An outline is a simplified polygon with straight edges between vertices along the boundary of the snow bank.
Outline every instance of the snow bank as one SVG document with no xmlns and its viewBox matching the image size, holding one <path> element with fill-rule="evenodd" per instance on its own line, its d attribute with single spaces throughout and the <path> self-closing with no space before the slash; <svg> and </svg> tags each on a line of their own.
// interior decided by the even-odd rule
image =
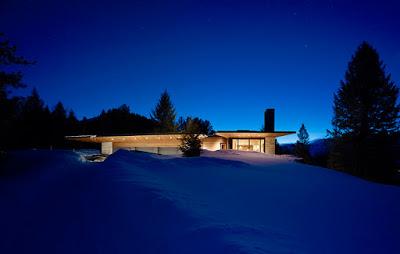
<svg viewBox="0 0 400 254">
<path fill-rule="evenodd" d="M 330 170 L 295 163 L 292 158 L 248 152 L 227 151 L 217 152 L 205 152 L 199 158 L 184 158 L 118 151 L 101 164 L 80 163 L 78 155 L 71 153 L 37 151 L 15 155 L 18 163 L 35 170 L 30 177 L 9 178 L 0 180 L 0 232 L 0 253 L 40 252 L 45 253 L 375 253 L 400 253 L 398 238 L 400 234 L 400 188 L 372 183 Z"/>
</svg>

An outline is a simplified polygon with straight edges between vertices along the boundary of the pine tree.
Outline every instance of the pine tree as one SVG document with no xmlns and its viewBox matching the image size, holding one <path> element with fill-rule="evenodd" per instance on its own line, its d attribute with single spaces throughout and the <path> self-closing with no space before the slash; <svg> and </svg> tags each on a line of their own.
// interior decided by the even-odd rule
<svg viewBox="0 0 400 254">
<path fill-rule="evenodd" d="M 48 108 L 40 97 L 35 87 L 32 91 L 31 95 L 26 98 L 25 102 L 22 107 L 22 111 L 20 117 L 20 122 L 18 126 L 20 134 L 19 138 L 22 138 L 19 142 L 22 146 L 33 147 L 48 147 L 50 144 L 50 140 L 51 138 L 49 134 L 52 127 L 50 123 L 52 122 L 50 110 Z"/>
<path fill-rule="evenodd" d="M 62 103 L 58 102 L 51 113 L 51 126 L 52 124 L 51 133 L 51 143 L 52 147 L 57 146 L 59 146 L 63 144 L 65 139 L 64 138 L 67 128 L 68 128 L 67 123 L 67 114 L 65 109 Z"/>
<path fill-rule="evenodd" d="M 204 120 L 198 117 L 187 117 L 185 120 L 182 116 L 178 119 L 177 126 L 177 130 L 180 132 L 186 132 L 188 127 L 189 123 L 193 126 L 196 126 L 196 133 L 208 135 L 213 135 L 215 132 L 209 120 Z"/>
<path fill-rule="evenodd" d="M 334 116 L 332 121 L 333 127 L 333 134 L 341 136 L 347 136 L 360 138 L 364 138 L 371 134 L 388 134 L 393 133 L 399 130 L 399 122 L 398 122 L 400 106 L 396 102 L 399 94 L 399 90 L 391 79 L 391 76 L 385 73 L 385 66 L 381 60 L 376 50 L 364 41 L 358 48 L 355 54 L 348 65 L 348 69 L 345 74 L 345 80 L 341 82 L 339 90 L 334 96 Z"/>
<path fill-rule="evenodd" d="M 60 102 L 58 102 L 54 108 L 53 113 L 52 111 L 52 116 L 55 120 L 60 122 L 60 124 L 66 124 L 64 123 L 67 117 L 67 114 L 65 109 L 62 103 Z"/>
<path fill-rule="evenodd" d="M 20 88 L 25 87 L 22 81 L 22 72 L 15 70 L 17 66 L 21 66 L 28 65 L 33 63 L 20 56 L 17 56 L 16 51 L 16 46 L 11 44 L 9 40 L 5 39 L 3 34 L 0 33 L 0 89 L 0 101 L 6 98 L 8 93 L 8 88 Z M 10 68 L 5 69 L 6 65 L 8 67 L 13 66 L 14 71 L 10 71 Z"/>
<path fill-rule="evenodd" d="M 17 55 L 17 51 L 16 46 L 11 44 L 9 40 L 6 39 L 2 33 L 0 33 L 0 130 L 1 128 L 0 137 L 0 150 L 15 144 L 13 137 L 16 133 L 16 117 L 19 113 L 19 104 L 21 104 L 21 99 L 16 97 L 10 99 L 8 96 L 11 89 L 26 87 L 22 81 L 22 72 L 18 70 L 19 67 L 31 64 L 33 64 L 22 57 Z"/>
<path fill-rule="evenodd" d="M 175 122 L 176 118 L 176 114 L 175 109 L 172 103 L 169 95 L 167 91 L 165 90 L 161 95 L 161 96 L 155 109 L 152 111 L 151 118 L 157 122 L 157 126 L 156 131 L 160 132 L 161 133 L 176 132 L 177 131 L 177 127 Z"/>
<path fill-rule="evenodd" d="M 298 142 L 303 144 L 305 145 L 309 145 L 309 135 L 306 128 L 304 124 L 302 124 L 299 130 L 297 135 L 298 137 Z"/>
<path fill-rule="evenodd" d="M 200 135 L 199 131 L 200 127 L 198 124 L 198 122 L 194 121 L 190 118 L 188 118 L 186 122 L 185 129 L 186 127 L 185 132 L 181 141 L 181 144 L 179 148 L 182 151 L 184 156 L 188 157 L 199 156 L 201 151 L 201 144 Z"/>
<path fill-rule="evenodd" d="M 339 90 L 334 94 L 334 116 L 332 121 L 333 129 L 330 133 L 334 139 L 334 145 L 329 159 L 329 163 L 331 167 L 350 172 L 350 173 L 367 177 L 373 177 L 387 171 L 391 166 L 385 163 L 389 162 L 393 159 L 386 157 L 390 155 L 390 136 L 399 130 L 399 113 L 400 107 L 397 103 L 399 90 L 391 79 L 390 74 L 386 74 L 385 70 L 385 66 L 381 60 L 377 51 L 367 43 L 363 42 L 358 48 L 350 61 L 343 81 L 341 81 Z"/>
<path fill-rule="evenodd" d="M 307 163 L 311 163 L 311 158 L 309 152 L 309 135 L 304 124 L 302 124 L 299 130 L 297 135 L 298 137 L 298 141 L 296 142 L 295 149 L 295 155 L 301 158 L 302 158 L 303 162 Z"/>
<path fill-rule="evenodd" d="M 181 115 L 178 119 L 176 126 L 177 124 L 177 131 L 180 132 L 184 132 L 186 128 L 186 120 L 188 119 L 184 119 Z"/>
<path fill-rule="evenodd" d="M 79 122 L 75 115 L 74 111 L 70 110 L 68 114 L 67 121 L 67 130 L 65 134 L 66 135 L 77 135 L 79 130 Z"/>
</svg>

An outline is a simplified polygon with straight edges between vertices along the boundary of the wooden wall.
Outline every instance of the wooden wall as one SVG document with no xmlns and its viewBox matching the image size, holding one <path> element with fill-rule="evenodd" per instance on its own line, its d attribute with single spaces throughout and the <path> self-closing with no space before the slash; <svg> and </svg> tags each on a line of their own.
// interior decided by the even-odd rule
<svg viewBox="0 0 400 254">
<path fill-rule="evenodd" d="M 215 136 L 213 137 L 207 137 L 202 140 L 202 148 L 207 150 L 214 151 L 219 150 L 220 148 L 220 144 L 222 143 L 226 144 L 227 140 L 226 139 L 222 137 Z"/>
</svg>

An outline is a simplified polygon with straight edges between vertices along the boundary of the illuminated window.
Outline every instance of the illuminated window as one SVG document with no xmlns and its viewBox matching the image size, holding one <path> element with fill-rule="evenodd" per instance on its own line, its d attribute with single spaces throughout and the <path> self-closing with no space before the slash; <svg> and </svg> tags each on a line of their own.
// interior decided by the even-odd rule
<svg viewBox="0 0 400 254">
<path fill-rule="evenodd" d="M 264 152 L 264 139 L 232 139 L 232 149 L 237 150 L 249 151 Z"/>
<path fill-rule="evenodd" d="M 237 139 L 233 139 L 232 142 L 232 149 L 237 150 L 238 149 L 237 144 Z"/>
<path fill-rule="evenodd" d="M 260 139 L 250 139 L 250 150 L 255 151 L 261 152 L 259 151 L 261 151 L 260 146 Z"/>
<path fill-rule="evenodd" d="M 249 151 L 250 149 L 249 139 L 238 139 L 238 150 L 240 150 Z"/>
<path fill-rule="evenodd" d="M 259 140 L 261 141 L 261 152 L 264 153 L 265 153 L 264 147 L 265 149 L 265 143 L 264 145 L 265 141 L 264 139 Z"/>
</svg>

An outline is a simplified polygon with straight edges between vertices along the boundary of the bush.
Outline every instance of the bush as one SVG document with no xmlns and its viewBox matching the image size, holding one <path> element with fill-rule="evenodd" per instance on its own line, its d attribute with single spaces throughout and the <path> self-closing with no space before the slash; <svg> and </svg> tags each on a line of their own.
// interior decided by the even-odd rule
<svg viewBox="0 0 400 254">
<path fill-rule="evenodd" d="M 184 134 L 181 144 L 179 148 L 183 153 L 184 156 L 187 157 L 191 157 L 198 156 L 200 155 L 201 145 L 201 141 L 199 138 L 199 134 L 189 133 L 188 134 Z"/>
</svg>

